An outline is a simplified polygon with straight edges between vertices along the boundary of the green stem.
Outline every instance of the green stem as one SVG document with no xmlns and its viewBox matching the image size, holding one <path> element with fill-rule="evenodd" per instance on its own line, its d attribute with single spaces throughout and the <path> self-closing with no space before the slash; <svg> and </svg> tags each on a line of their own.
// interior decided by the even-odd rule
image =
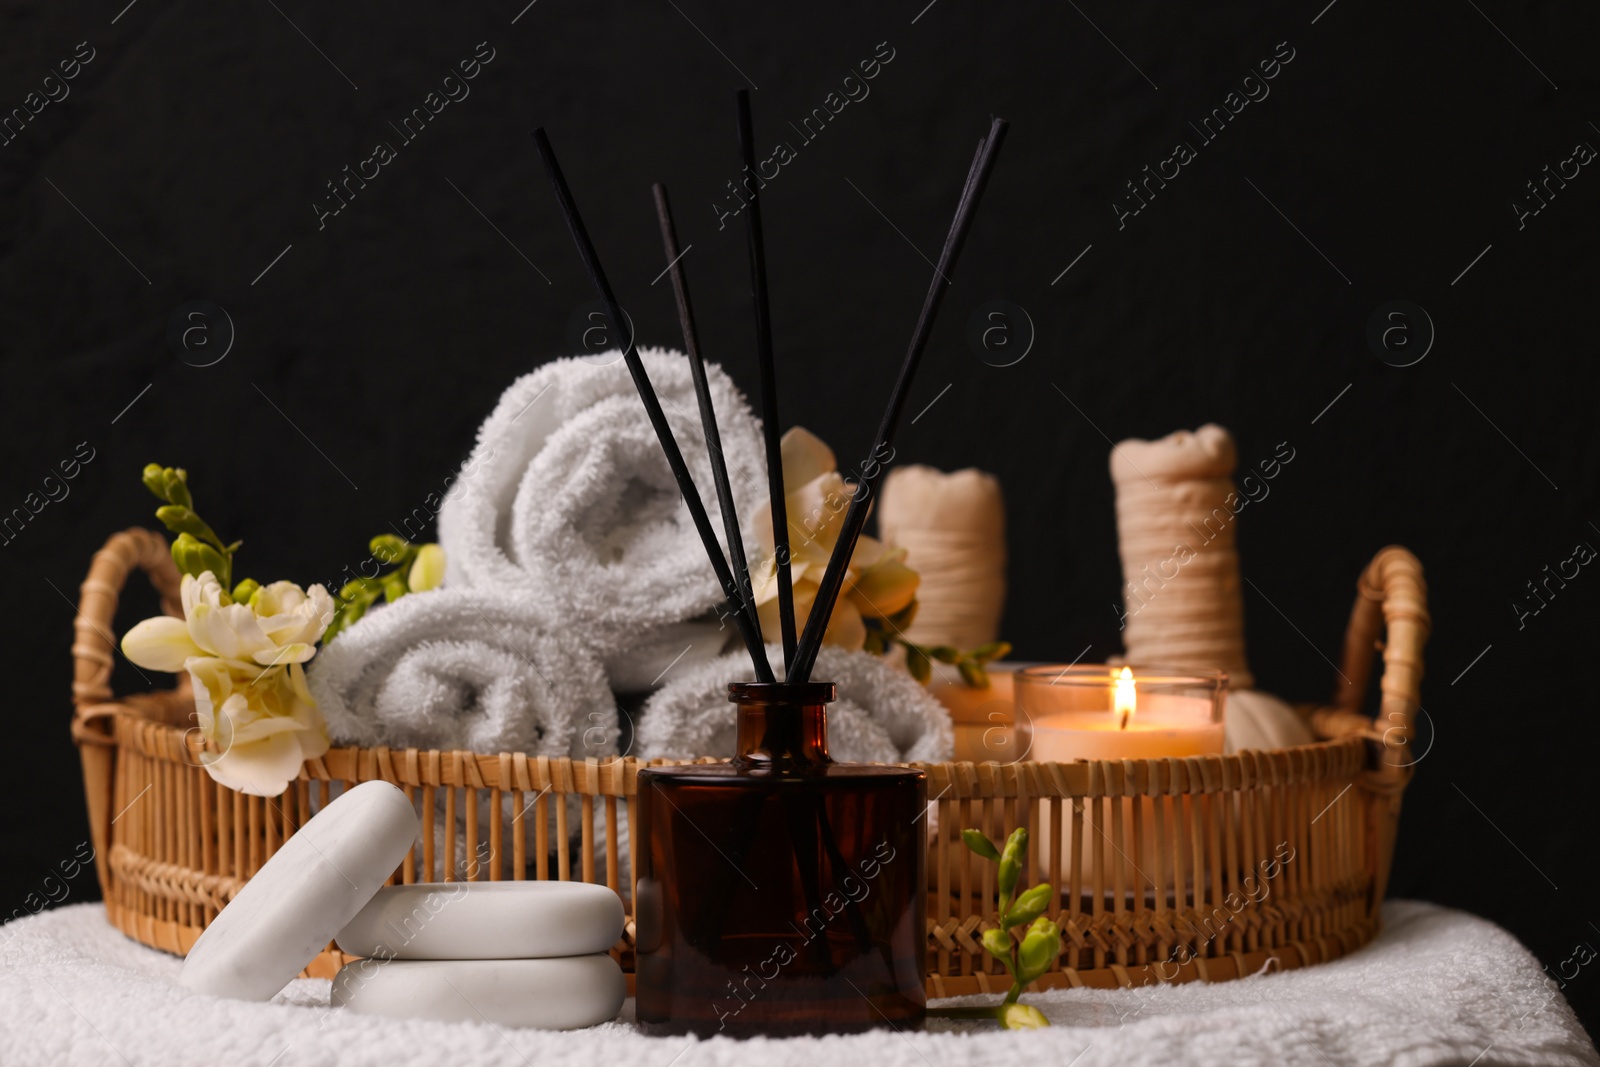
<svg viewBox="0 0 1600 1067">
<path fill-rule="evenodd" d="M 1000 1010 L 1004 1005 L 1003 1001 L 1001 1005 L 991 1006 L 958 1007 L 946 1008 L 931 1008 L 926 1012 L 930 1016 L 953 1019 L 998 1019 Z"/>
<path fill-rule="evenodd" d="M 1020 962 L 1018 958 L 1018 949 L 1014 942 L 1011 952 L 1011 964 L 1010 968 L 1013 979 L 1012 986 L 1001 1005 L 1008 1005 L 1016 1002 L 1023 990 L 1020 974 Z"/>
</svg>

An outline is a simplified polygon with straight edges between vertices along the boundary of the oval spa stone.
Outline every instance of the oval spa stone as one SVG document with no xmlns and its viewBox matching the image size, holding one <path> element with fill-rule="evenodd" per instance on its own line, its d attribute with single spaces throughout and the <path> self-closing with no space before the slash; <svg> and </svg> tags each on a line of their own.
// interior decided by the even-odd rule
<svg viewBox="0 0 1600 1067">
<path fill-rule="evenodd" d="M 538 959 L 438 960 L 400 960 L 362 959 L 346 965 L 332 981 L 331 1004 L 359 1013 L 401 1018 L 446 1021 L 485 1021 L 498 1026 L 564 1029 L 584 1027 L 615 1019 L 627 994 L 626 981 L 618 964 L 607 954 Z"/>
<path fill-rule="evenodd" d="M 582 882 L 544 881 L 462 882 L 386 886 L 336 935 L 340 950 L 353 955 L 383 959 L 420 960 L 483 960 L 575 956 L 606 952 L 619 942 L 625 919 L 619 896 L 606 886 Z"/>
<path fill-rule="evenodd" d="M 189 951 L 178 980 L 186 989 L 214 996 L 263 1001 L 269 999 L 300 972 L 370 899 L 401 863 L 417 837 L 419 820 L 405 794 L 391 783 L 372 781 L 350 788 L 290 836 L 211 923 Z"/>
</svg>

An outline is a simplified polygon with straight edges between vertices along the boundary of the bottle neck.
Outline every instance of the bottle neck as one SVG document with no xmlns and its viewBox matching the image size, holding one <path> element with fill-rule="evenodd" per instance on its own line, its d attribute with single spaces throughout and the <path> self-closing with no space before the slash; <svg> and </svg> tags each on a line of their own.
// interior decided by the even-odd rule
<svg viewBox="0 0 1600 1067">
<path fill-rule="evenodd" d="M 735 766 L 745 769 L 801 770 L 824 767 L 832 762 L 828 749 L 826 705 L 834 699 L 836 688 L 833 683 L 734 683 L 729 686 L 729 698 L 737 707 Z"/>
</svg>

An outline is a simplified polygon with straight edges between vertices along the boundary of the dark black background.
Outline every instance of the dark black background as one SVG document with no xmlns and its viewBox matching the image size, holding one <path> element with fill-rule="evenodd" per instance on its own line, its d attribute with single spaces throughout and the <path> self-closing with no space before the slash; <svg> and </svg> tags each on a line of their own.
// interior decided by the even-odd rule
<svg viewBox="0 0 1600 1067">
<path fill-rule="evenodd" d="M 1234 430 L 1246 466 L 1288 441 L 1297 456 L 1241 519 L 1251 659 L 1263 686 L 1294 700 L 1326 696 L 1359 569 L 1385 543 L 1407 544 L 1427 566 L 1435 621 L 1424 700 L 1434 739 L 1408 794 L 1391 893 L 1467 908 L 1510 927 L 1553 971 L 1579 941 L 1596 941 L 1594 840 L 1596 576 L 1586 569 L 1520 629 L 1513 601 L 1580 542 L 1598 545 L 1593 227 L 1600 216 L 1600 179 L 1589 166 L 1519 230 L 1512 199 L 1581 141 L 1600 146 L 1593 8 L 1490 0 L 1188 5 L 789 4 L 615 3 L 202 4 L 9 2 L 0 16 L 0 109 L 16 108 L 82 40 L 96 50 L 64 102 L 48 105 L 0 155 L 0 343 L 5 421 L 0 510 L 19 506 L 84 441 L 95 458 L 0 554 L 6 669 L 2 901 L 8 914 L 86 834 L 76 757 L 68 736 L 72 602 L 91 553 L 112 530 L 153 520 L 136 472 L 149 460 L 188 466 L 208 517 L 241 537 L 251 574 L 327 582 L 364 557 L 363 541 L 418 508 L 467 454 L 477 424 L 512 377 L 565 350 L 568 318 L 591 294 L 532 153 L 531 129 L 547 124 L 622 300 L 648 342 L 677 338 L 648 189 L 657 178 L 672 187 L 707 352 L 754 389 L 742 228 L 719 229 L 711 204 L 735 175 L 732 90 L 753 85 L 759 142 L 775 141 L 886 41 L 895 58 L 771 184 L 766 215 L 785 422 L 807 424 L 848 457 L 866 451 L 973 147 L 992 112 L 1014 123 L 911 402 L 899 454 L 907 460 L 996 471 L 1008 491 L 1011 593 L 1003 630 L 1026 659 L 1115 652 L 1118 587 L 1107 441 L 1218 421 Z M 1269 88 L 1122 230 L 1110 205 L 1145 164 L 1153 165 L 1282 41 L 1295 52 Z M 311 204 L 485 40 L 496 56 L 455 102 L 320 231 Z M 1373 310 L 1395 298 L 1424 306 L 1438 333 L 1428 357 L 1405 369 L 1380 361 L 1364 339 Z M 987 366 L 964 342 L 967 318 L 991 298 L 1025 307 L 1038 339 L 1015 367 Z M 191 367 L 165 341 L 169 315 L 192 299 L 225 307 L 238 338 L 220 364 Z M 1586 968 L 1567 989 L 1592 1028 L 1600 1017 L 1600 978 Z M 147 597 L 127 606 L 124 627 L 151 608 Z"/>
</svg>

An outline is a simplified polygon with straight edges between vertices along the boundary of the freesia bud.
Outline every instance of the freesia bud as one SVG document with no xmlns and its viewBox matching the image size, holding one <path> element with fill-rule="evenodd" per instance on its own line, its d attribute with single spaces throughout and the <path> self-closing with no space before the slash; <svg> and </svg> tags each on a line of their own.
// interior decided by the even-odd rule
<svg viewBox="0 0 1600 1067">
<path fill-rule="evenodd" d="M 219 576 L 227 573 L 227 563 L 215 549 L 208 545 L 204 544 L 188 533 L 181 533 L 172 546 L 172 555 L 175 563 L 181 573 L 198 577 L 207 571 Z"/>
<path fill-rule="evenodd" d="M 392 565 L 399 563 L 406 558 L 412 547 L 404 538 L 391 534 L 381 534 L 372 538 L 369 544 L 369 548 L 375 558 L 383 564 Z"/>
<path fill-rule="evenodd" d="M 1045 1028 L 1050 1025 L 1047 1018 L 1035 1007 L 1018 1003 L 1011 1003 L 1001 1008 L 998 1017 L 1001 1027 L 1010 1030 L 1019 1030 Z"/>
<path fill-rule="evenodd" d="M 1000 854 L 992 842 L 980 830 L 968 828 L 962 831 L 962 837 L 965 844 L 971 851 L 982 857 L 995 861 L 1000 860 Z"/>
<path fill-rule="evenodd" d="M 156 515 L 171 532 L 181 534 L 189 534 L 201 540 L 214 540 L 216 536 L 209 526 L 189 507 L 180 505 L 166 505 L 157 509 Z"/>
<path fill-rule="evenodd" d="M 164 501 L 168 500 L 163 469 L 159 464 L 150 463 L 144 468 L 142 474 L 142 480 L 147 489 L 159 499 Z"/>
<path fill-rule="evenodd" d="M 179 468 L 168 468 L 163 471 L 166 493 L 165 498 L 173 504 L 185 507 L 192 507 L 193 502 L 187 486 L 187 477 L 186 470 Z"/>
<path fill-rule="evenodd" d="M 1009 901 L 1020 874 L 1022 863 L 1028 844 L 1028 833 L 1026 828 L 1018 827 L 1010 836 L 1001 855 L 998 876 L 998 888 L 1003 900 Z"/>
<path fill-rule="evenodd" d="M 1035 920 L 1023 940 L 1018 953 L 1019 961 L 1023 974 L 1018 978 L 1025 983 L 1029 982 L 1048 971 L 1060 953 L 1062 945 L 1059 928 L 1051 921 L 1042 917 Z"/>
<path fill-rule="evenodd" d="M 408 584 L 411 592 L 424 592 L 438 587 L 443 582 L 445 575 L 446 559 L 445 552 L 439 544 L 431 543 L 420 546 L 408 574 Z"/>
<path fill-rule="evenodd" d="M 1006 963 L 1009 968 L 1010 955 L 1013 944 L 1012 938 L 1005 930 L 998 928 L 992 928 L 982 933 L 981 942 L 986 950 L 992 955 Z"/>
<path fill-rule="evenodd" d="M 1049 883 L 1041 883 L 1019 895 L 1003 921 L 1007 927 L 1031 924 L 1043 914 L 1051 902 L 1053 890 Z"/>
</svg>

